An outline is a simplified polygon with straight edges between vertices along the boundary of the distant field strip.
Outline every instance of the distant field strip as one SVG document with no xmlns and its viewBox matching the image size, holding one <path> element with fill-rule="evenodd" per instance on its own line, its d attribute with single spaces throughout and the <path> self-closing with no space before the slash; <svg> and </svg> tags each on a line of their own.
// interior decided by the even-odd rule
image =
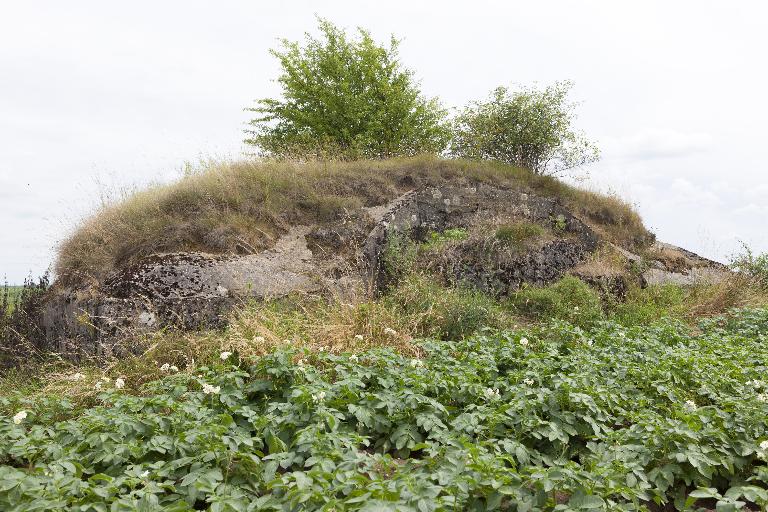
<svg viewBox="0 0 768 512">
<path fill-rule="evenodd" d="M 20 294 L 23 288 L 22 286 L 5 286 L 0 289 L 0 304 L 5 303 L 4 299 L 7 295 L 8 299 L 7 301 L 9 309 L 6 313 L 10 313 L 12 310 L 17 298 Z"/>
</svg>

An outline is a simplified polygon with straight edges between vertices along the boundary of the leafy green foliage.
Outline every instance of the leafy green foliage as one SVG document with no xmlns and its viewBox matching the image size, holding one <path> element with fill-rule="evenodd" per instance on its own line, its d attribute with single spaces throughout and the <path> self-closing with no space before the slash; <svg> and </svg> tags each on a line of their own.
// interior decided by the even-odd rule
<svg viewBox="0 0 768 512">
<path fill-rule="evenodd" d="M 742 252 L 731 257 L 731 268 L 741 273 L 753 282 L 765 289 L 768 289 L 768 253 L 756 254 L 752 251 L 750 247 L 743 243 Z"/>
<path fill-rule="evenodd" d="M 568 82 L 559 82 L 541 90 L 526 88 L 513 92 L 503 87 L 497 88 L 488 100 L 475 102 L 466 107 L 455 119 L 454 134 L 451 145 L 451 154 L 462 158 L 495 160 L 527 168 L 539 174 L 553 175 L 599 160 L 599 149 L 580 132 L 573 129 L 575 105 L 567 102 L 566 98 L 572 84 Z"/>
<path fill-rule="evenodd" d="M 511 296 L 509 300 L 511 306 L 516 312 L 532 318 L 544 320 L 551 319 L 564 320 L 583 327 L 592 325 L 603 317 L 602 304 L 598 293 L 587 284 L 573 276 L 567 276 L 547 287 L 525 287 Z"/>
<path fill-rule="evenodd" d="M 251 121 L 246 143 L 258 146 L 263 153 L 279 157 L 381 158 L 422 153 L 440 153 L 447 145 L 449 131 L 444 122 L 445 114 L 436 100 L 423 98 L 410 70 L 401 68 L 398 52 L 398 41 L 392 38 L 388 47 L 377 44 L 366 30 L 358 29 L 358 38 L 354 39 L 328 21 L 319 19 L 321 37 L 317 39 L 307 34 L 305 44 L 282 40 L 283 49 L 271 51 L 283 69 L 278 81 L 282 87 L 283 99 L 261 99 L 256 107 L 247 109 L 260 115 Z"/>
<path fill-rule="evenodd" d="M 656 504 L 669 504 L 686 511 L 714 499 L 718 510 L 736 510 L 745 504 L 767 506 L 768 382 L 763 380 L 768 359 L 768 310 L 744 310 L 703 322 L 695 333 L 671 320 L 632 330 L 607 322 L 587 331 L 559 321 L 528 331 L 491 332 L 460 342 L 424 341 L 424 359 L 411 359 L 382 348 L 354 356 L 279 350 L 250 364 L 233 355 L 223 364 L 150 382 L 137 397 L 105 384 L 98 406 L 79 412 L 57 398 L 33 401 L 20 396 L 0 398 L 0 407 L 11 415 L 22 408 L 27 415 L 17 421 L 0 416 L 0 507 L 4 510 L 122 510 L 231 511 L 264 510 L 657 510 Z"/>
</svg>

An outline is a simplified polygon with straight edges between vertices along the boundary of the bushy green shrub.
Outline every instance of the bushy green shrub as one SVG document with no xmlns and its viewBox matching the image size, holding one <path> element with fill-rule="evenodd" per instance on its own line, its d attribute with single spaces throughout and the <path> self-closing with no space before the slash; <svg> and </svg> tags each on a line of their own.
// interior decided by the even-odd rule
<svg viewBox="0 0 768 512">
<path fill-rule="evenodd" d="M 510 297 L 509 302 L 514 312 L 538 320 L 559 319 L 584 327 L 592 325 L 603 317 L 601 300 L 597 292 L 578 278 L 571 276 L 567 276 L 546 287 L 525 286 Z"/>
<path fill-rule="evenodd" d="M 575 117 L 573 104 L 567 102 L 566 97 L 572 85 L 568 82 L 560 82 L 540 90 L 532 88 L 512 92 L 501 86 L 493 92 L 489 100 L 475 102 L 466 107 L 456 118 L 453 138 L 451 144 L 451 154 L 462 158 L 495 160 L 521 166 L 543 175 L 553 175 L 599 160 L 599 149 L 581 133 L 571 128 Z"/>
<path fill-rule="evenodd" d="M 732 269 L 742 274 L 755 284 L 765 289 L 768 289 L 768 253 L 755 254 L 749 246 L 743 244 L 741 252 L 732 256 L 730 265 Z"/>
<path fill-rule="evenodd" d="M 278 81 L 282 87 L 283 99 L 261 99 L 256 107 L 247 109 L 260 115 L 251 122 L 246 143 L 257 146 L 265 155 L 281 157 L 326 157 L 347 159 L 368 158 L 381 158 L 422 153 L 440 153 L 448 143 L 449 131 L 444 121 L 446 114 L 436 100 L 423 98 L 411 71 L 401 67 L 398 52 L 398 40 L 392 38 L 388 47 L 377 44 L 366 30 L 358 29 L 358 39 L 350 38 L 345 31 L 320 18 L 318 27 L 322 36 L 318 39 L 307 34 L 305 44 L 284 40 L 282 50 L 273 50 L 272 54 L 278 59 L 282 68 Z"/>
</svg>

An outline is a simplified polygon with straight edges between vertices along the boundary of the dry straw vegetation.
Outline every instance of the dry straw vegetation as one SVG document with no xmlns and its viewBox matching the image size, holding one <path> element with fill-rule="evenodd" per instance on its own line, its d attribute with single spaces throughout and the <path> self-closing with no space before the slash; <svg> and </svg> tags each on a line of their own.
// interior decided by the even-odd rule
<svg viewBox="0 0 768 512">
<path fill-rule="evenodd" d="M 557 197 L 608 239 L 627 247 L 640 247 L 652 239 L 637 213 L 623 200 L 570 186 L 553 178 L 539 175 L 525 169 L 499 163 L 441 159 L 433 156 L 347 162 L 302 162 L 250 160 L 210 164 L 172 184 L 153 186 L 100 209 L 61 244 L 56 272 L 62 283 L 68 284 L 98 281 L 111 271 L 153 253 L 192 250 L 216 253 L 250 253 L 268 248 L 289 226 L 304 223 L 334 223 L 346 209 L 380 205 L 419 185 L 490 183 L 501 186 L 526 188 L 545 196 Z"/>
</svg>

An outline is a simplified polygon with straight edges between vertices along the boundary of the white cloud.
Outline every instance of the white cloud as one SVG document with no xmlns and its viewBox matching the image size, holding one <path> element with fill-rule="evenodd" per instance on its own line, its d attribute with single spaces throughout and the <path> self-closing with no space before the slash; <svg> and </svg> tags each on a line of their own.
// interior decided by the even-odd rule
<svg viewBox="0 0 768 512">
<path fill-rule="evenodd" d="M 683 158 L 707 151 L 711 148 L 713 139 L 708 133 L 688 133 L 667 129 L 650 129 L 620 138 L 608 138 L 603 141 L 603 151 L 606 159 L 646 160 L 670 158 Z"/>
</svg>

